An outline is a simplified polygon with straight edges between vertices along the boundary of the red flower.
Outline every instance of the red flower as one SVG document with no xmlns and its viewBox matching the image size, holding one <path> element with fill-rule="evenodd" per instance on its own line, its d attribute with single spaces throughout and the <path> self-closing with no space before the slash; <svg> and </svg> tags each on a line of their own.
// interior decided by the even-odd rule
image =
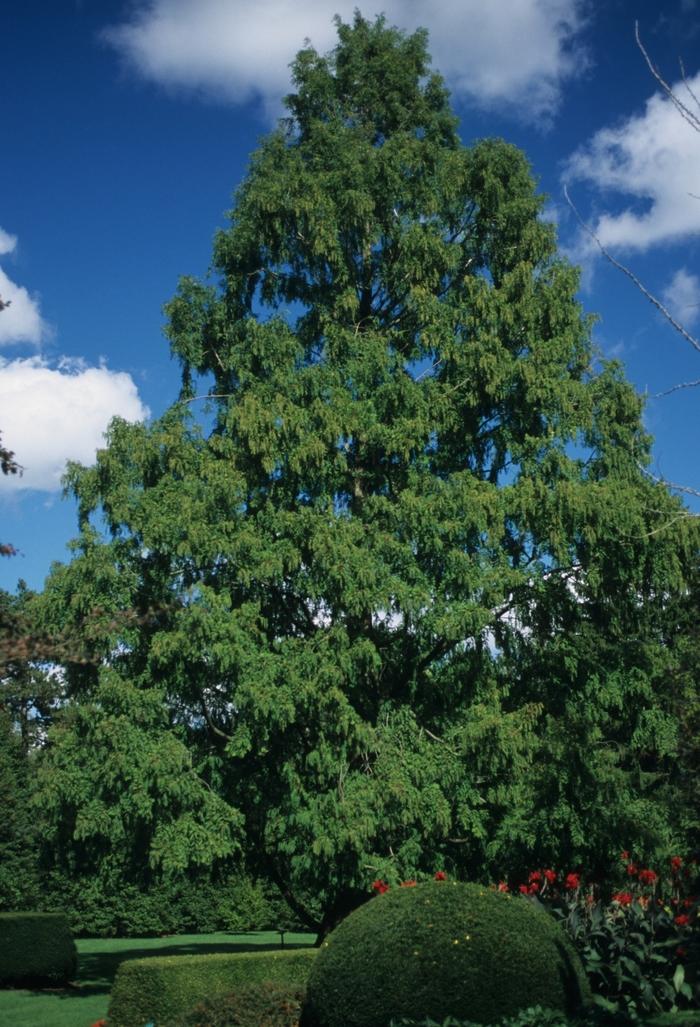
<svg viewBox="0 0 700 1027">
<path fill-rule="evenodd" d="M 103 1018 L 92 1024 L 92 1027 L 107 1027 L 107 1020 Z"/>
<path fill-rule="evenodd" d="M 679 871 L 683 861 L 680 856 L 675 856 L 670 858 L 670 864 L 673 872 L 676 873 Z"/>
<path fill-rule="evenodd" d="M 683 901 L 683 906 L 687 909 L 692 907 L 697 900 L 694 896 L 690 896 Z"/>
<path fill-rule="evenodd" d="M 435 873 L 434 878 L 437 881 L 443 881 L 447 880 L 447 873 L 441 870 Z"/>
<path fill-rule="evenodd" d="M 528 885 L 524 884 L 520 884 L 519 889 L 520 893 L 526 895 L 530 892 L 529 891 Z"/>
<path fill-rule="evenodd" d="M 556 872 L 551 869 L 545 869 L 544 872 L 544 876 L 546 880 L 549 884 L 553 884 L 555 882 L 557 877 Z"/>
<path fill-rule="evenodd" d="M 623 850 L 620 855 L 620 857 L 623 862 L 627 862 L 629 859 L 629 853 L 627 850 Z"/>
<path fill-rule="evenodd" d="M 634 898 L 630 892 L 622 891 L 613 894 L 612 899 L 613 902 L 616 902 L 623 906 L 630 906 Z"/>
<path fill-rule="evenodd" d="M 674 919 L 674 923 L 679 926 L 683 926 L 687 925 L 690 921 L 690 917 L 686 914 L 678 914 Z"/>
<path fill-rule="evenodd" d="M 580 874 L 572 872 L 566 876 L 565 880 L 564 885 L 567 890 L 575 890 L 579 888 L 580 884 Z"/>
<path fill-rule="evenodd" d="M 528 890 L 529 894 L 537 894 L 540 890 L 540 886 L 538 882 L 534 882 L 529 885 Z"/>
<path fill-rule="evenodd" d="M 401 882 L 400 887 L 414 887 L 417 885 L 417 881 L 414 879 L 410 879 L 403 882 Z"/>
<path fill-rule="evenodd" d="M 497 890 L 500 892 L 506 893 L 509 892 L 509 886 L 505 881 L 501 881 L 498 885 Z"/>
<path fill-rule="evenodd" d="M 638 872 L 638 868 L 636 864 L 632 862 L 629 862 L 626 867 L 627 874 L 630 876 L 635 876 Z"/>
<path fill-rule="evenodd" d="M 687 955 L 687 950 L 682 946 L 678 946 L 675 951 L 676 956 L 683 958 Z"/>
<path fill-rule="evenodd" d="M 389 886 L 384 880 L 378 879 L 373 882 L 372 886 L 372 890 L 377 894 L 382 894 L 389 890 Z"/>
<path fill-rule="evenodd" d="M 531 871 L 527 880 L 531 883 L 536 882 L 541 882 L 542 878 L 542 875 L 540 871 Z"/>
<path fill-rule="evenodd" d="M 658 876 L 653 870 L 649 869 L 643 869 L 639 871 L 639 879 L 640 883 L 644 884 L 648 884 L 652 885 L 658 880 Z"/>
</svg>

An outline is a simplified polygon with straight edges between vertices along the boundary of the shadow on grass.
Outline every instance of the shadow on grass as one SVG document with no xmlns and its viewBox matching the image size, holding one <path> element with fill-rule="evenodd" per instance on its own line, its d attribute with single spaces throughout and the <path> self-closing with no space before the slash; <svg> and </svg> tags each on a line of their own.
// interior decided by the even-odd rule
<svg viewBox="0 0 700 1027">
<path fill-rule="evenodd" d="M 54 995 L 59 998 L 68 1000 L 109 994 L 118 968 L 122 961 L 141 958 L 222 953 L 278 951 L 282 948 L 279 941 L 260 941 L 261 933 L 270 938 L 271 932 L 252 932 L 248 935 L 238 934 L 230 936 L 230 940 L 223 934 L 220 939 L 195 940 L 179 940 L 177 935 L 158 944 L 151 939 L 114 939 L 115 950 L 102 950 L 106 943 L 104 939 L 94 940 L 95 948 L 88 947 L 92 940 L 83 941 L 79 953 L 78 980 L 65 988 L 25 988 L 33 995 Z M 309 941 L 297 941 L 285 940 L 284 950 L 309 947 Z"/>
</svg>

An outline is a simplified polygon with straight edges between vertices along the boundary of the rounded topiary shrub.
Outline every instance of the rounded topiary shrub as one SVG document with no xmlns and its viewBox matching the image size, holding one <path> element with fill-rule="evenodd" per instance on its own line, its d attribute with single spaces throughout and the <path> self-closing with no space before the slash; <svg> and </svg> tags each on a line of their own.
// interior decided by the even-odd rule
<svg viewBox="0 0 700 1027">
<path fill-rule="evenodd" d="M 505 895 L 478 885 L 453 882 L 432 882 L 388 891 L 355 910 L 325 939 L 309 976 L 303 1023 L 309 1027 L 376 1027 L 402 1017 L 421 1019 L 428 1017 L 440 1022 L 449 1016 L 487 1025 L 535 1005 L 572 1014 L 592 999 L 581 960 L 562 929 L 547 912 L 524 897 Z"/>
</svg>

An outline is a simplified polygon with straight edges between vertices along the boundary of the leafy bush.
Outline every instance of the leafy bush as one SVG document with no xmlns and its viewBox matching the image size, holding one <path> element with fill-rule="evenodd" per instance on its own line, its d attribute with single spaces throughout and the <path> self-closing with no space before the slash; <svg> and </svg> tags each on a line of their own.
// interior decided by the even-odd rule
<svg viewBox="0 0 700 1027">
<path fill-rule="evenodd" d="M 172 1027 L 298 1027 L 305 990 L 266 981 L 242 986 L 233 993 L 205 1000 L 197 1005 L 191 1012 L 180 1019 Z"/>
<path fill-rule="evenodd" d="M 35 984 L 57 985 L 66 983 L 75 977 L 77 969 L 77 951 L 65 917 L 59 914 L 23 913 L 1 913 L 0 918 L 0 985 L 15 985 L 24 987 Z"/>
<path fill-rule="evenodd" d="M 109 1027 L 140 1027 L 149 1022 L 165 1027 L 193 1009 L 197 1003 L 231 993 L 241 987 L 265 981 L 293 988 L 304 987 L 318 950 L 312 948 L 195 956 L 151 957 L 123 962 L 118 969 L 112 990 L 108 1016 Z"/>
<path fill-rule="evenodd" d="M 46 892 L 41 904 L 45 909 L 65 911 L 74 935 L 78 937 L 141 937 L 186 933 L 209 933 L 221 930 L 237 932 L 275 928 L 285 919 L 286 904 L 278 899 L 272 887 L 241 875 L 230 875 L 218 881 L 178 879 L 153 883 L 147 887 L 124 881 L 120 874 L 105 869 L 98 875 L 80 875 L 72 878 L 55 871 L 46 878 Z"/>
<path fill-rule="evenodd" d="M 23 756 L 20 741 L 13 729 L 9 715 L 0 708 L 0 911 L 33 910 L 37 892 L 37 825 L 30 808 L 29 795 L 29 779 L 31 774 L 27 758 Z"/>
<path fill-rule="evenodd" d="M 569 1018 L 560 1011 L 548 1009 L 537 1006 L 521 1010 L 514 1016 L 503 1017 L 489 1027 L 623 1027 L 623 1025 L 631 1025 L 635 1022 L 624 1015 L 613 1015 L 599 1008 L 590 1008 L 573 1018 Z M 449 1016 L 440 1024 L 430 1019 L 418 1020 L 404 1019 L 398 1021 L 392 1020 L 390 1027 L 483 1027 L 470 1020 L 459 1020 Z M 644 1027 L 637 1022 L 635 1027 Z"/>
<path fill-rule="evenodd" d="M 561 1011 L 547 1010 L 538 1006 L 528 1008 L 521 1011 L 513 1017 L 504 1017 L 490 1027 L 569 1027 L 572 1023 Z M 425 1019 L 420 1021 L 408 1019 L 392 1020 L 390 1027 L 483 1027 L 470 1020 L 458 1020 L 449 1016 L 440 1025 L 430 1019 Z"/>
<path fill-rule="evenodd" d="M 698 910 L 698 897 L 688 894 L 697 883 L 695 866 L 676 856 L 671 859 L 665 874 L 641 867 L 624 852 L 622 873 L 618 875 L 619 890 L 610 892 L 607 902 L 600 898 L 594 885 L 584 886 L 578 873 L 565 876 L 550 870 L 533 871 L 520 889 L 547 908 L 561 922 L 580 954 L 597 1003 L 615 1015 L 627 1014 L 634 1017 L 700 1005 Z"/>
<path fill-rule="evenodd" d="M 316 1027 L 373 1027 L 389 1023 L 392 1017 L 423 1017 L 468 1016 L 480 1023 L 490 1023 L 534 1003 L 572 1013 L 591 999 L 582 965 L 570 941 L 550 916 L 520 897 L 506 896 L 474 884 L 431 882 L 388 891 L 355 910 L 335 929 L 322 946 L 309 978 L 303 1022 Z"/>
</svg>

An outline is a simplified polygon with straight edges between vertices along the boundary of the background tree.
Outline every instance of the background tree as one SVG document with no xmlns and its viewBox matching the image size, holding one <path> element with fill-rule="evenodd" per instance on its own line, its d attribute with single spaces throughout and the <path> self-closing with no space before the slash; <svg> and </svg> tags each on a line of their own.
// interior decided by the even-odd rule
<svg viewBox="0 0 700 1027">
<path fill-rule="evenodd" d="M 71 564 L 55 570 L 47 584 L 43 613 L 51 630 L 82 630 L 89 608 L 161 612 L 126 625 L 107 619 L 92 635 L 106 666 L 66 664 L 66 683 L 75 711 L 54 734 L 45 775 L 45 802 L 62 845 L 89 840 L 94 861 L 141 835 L 141 857 L 152 864 L 212 859 L 243 832 L 247 862 L 276 882 L 298 914 L 322 933 L 362 898 L 373 876 L 394 880 L 443 866 L 472 879 L 518 869 L 537 859 L 603 861 L 623 844 L 651 849 L 678 842 L 683 809 L 644 791 L 639 779 L 641 752 L 654 761 L 673 751 L 675 722 L 665 719 L 660 631 L 640 646 L 648 618 L 683 587 L 683 566 L 698 542 L 677 501 L 642 473 L 650 458 L 639 399 L 616 364 L 595 364 L 589 325 L 576 300 L 577 271 L 559 258 L 524 156 L 498 139 L 462 147 L 441 78 L 430 72 L 424 31 L 410 36 L 357 15 L 350 26 L 338 21 L 338 46 L 324 58 L 308 46 L 295 59 L 288 117 L 258 150 L 213 254 L 219 285 L 185 279 L 167 310 L 171 350 L 182 365 L 183 395 L 153 427 L 115 422 L 93 468 L 71 467 L 66 482 L 78 500 L 82 528 Z M 171 782 L 146 755 L 155 747 L 186 761 L 189 797 L 211 796 L 215 817 L 182 816 Z M 215 426 L 205 434 L 192 415 L 199 382 L 206 383 Z M 103 539 L 90 521 L 98 511 L 110 535 Z"/>
<path fill-rule="evenodd" d="M 10 717 L 6 710 L 0 704 L 0 911 L 32 908 L 37 901 L 38 889 L 38 833 L 36 820 L 31 807 L 30 766 Z"/>
</svg>

